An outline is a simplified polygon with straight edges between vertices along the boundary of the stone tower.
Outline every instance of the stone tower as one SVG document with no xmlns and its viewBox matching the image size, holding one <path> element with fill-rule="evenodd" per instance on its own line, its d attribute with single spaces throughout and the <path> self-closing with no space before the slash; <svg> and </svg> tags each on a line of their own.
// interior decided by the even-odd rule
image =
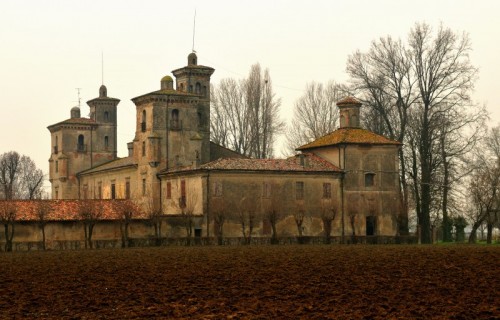
<svg viewBox="0 0 500 320">
<path fill-rule="evenodd" d="M 139 184 L 137 189 L 142 197 L 151 194 L 159 194 L 159 181 L 156 175 L 160 170 L 183 166 L 198 165 L 209 161 L 210 153 L 210 133 L 209 129 L 210 103 L 210 76 L 215 72 L 213 68 L 198 65 L 196 53 L 191 53 L 188 57 L 188 66 L 172 71 L 176 79 L 176 87 L 172 76 L 164 76 L 160 82 L 160 90 L 149 93 L 132 99 L 136 106 L 136 132 L 131 153 L 138 166 L 138 175 L 137 180 Z"/>
<path fill-rule="evenodd" d="M 81 117 L 80 107 L 72 107 L 69 119 L 47 127 L 51 133 L 51 155 L 49 159 L 49 180 L 52 186 L 52 199 L 77 199 L 81 197 L 78 181 L 76 174 L 80 172 L 116 158 L 116 107 L 120 100 L 107 97 L 106 86 L 100 86 L 99 97 L 89 101 L 91 117 L 87 118 Z"/>
<path fill-rule="evenodd" d="M 119 99 L 112 98 L 107 96 L 107 89 L 103 84 L 99 90 L 99 97 L 86 101 L 90 108 L 90 118 L 98 125 L 95 133 L 92 137 L 93 141 L 92 146 L 93 146 L 92 155 L 93 157 L 92 162 L 93 166 L 106 162 L 117 158 L 117 106 L 120 101 Z"/>
</svg>

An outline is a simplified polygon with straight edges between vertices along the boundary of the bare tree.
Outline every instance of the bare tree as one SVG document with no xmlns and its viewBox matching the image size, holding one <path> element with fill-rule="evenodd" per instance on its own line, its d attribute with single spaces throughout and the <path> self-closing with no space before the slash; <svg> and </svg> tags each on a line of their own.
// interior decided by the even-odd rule
<svg viewBox="0 0 500 320">
<path fill-rule="evenodd" d="M 295 103 L 293 118 L 291 123 L 286 130 L 286 151 L 287 155 L 294 154 L 296 148 L 331 132 L 336 129 L 339 113 L 335 103 L 345 94 L 344 88 L 332 81 L 325 85 L 314 82 L 307 84 L 305 92 Z"/>
<path fill-rule="evenodd" d="M 255 64 L 251 68 L 248 78 L 240 81 L 229 79 L 222 80 L 219 85 L 212 90 L 211 127 L 213 141 L 247 156 L 258 158 L 268 158 L 273 156 L 274 150 L 273 146 L 277 135 L 283 130 L 284 124 L 279 118 L 280 99 L 276 98 L 275 94 L 272 88 L 272 82 L 267 68 L 263 73 L 259 64 Z"/>
<path fill-rule="evenodd" d="M 10 200 L 11 199 L 15 199 L 18 190 L 17 185 L 18 178 L 20 167 L 20 161 L 21 157 L 18 153 L 14 151 L 10 151 L 5 153 L 0 156 L 0 183 L 2 186 L 4 199 Z"/>
<path fill-rule="evenodd" d="M 293 213 L 294 222 L 295 222 L 297 229 L 299 238 L 303 236 L 304 226 L 303 227 L 305 216 L 306 218 L 306 211 L 305 206 L 303 201 L 296 201 L 296 204 Z"/>
<path fill-rule="evenodd" d="M 139 210 L 136 205 L 133 201 L 126 199 L 128 200 L 113 200 L 113 209 L 116 215 L 120 222 L 120 230 L 122 241 L 122 248 L 125 248 L 129 247 L 129 226 L 133 218 Z"/>
<path fill-rule="evenodd" d="M 0 203 L 0 223 L 4 225 L 4 233 L 6 242 L 4 249 L 7 252 L 11 252 L 13 248 L 13 243 L 12 243 L 14 235 L 15 229 L 15 224 L 17 217 L 17 205 L 11 201 L 7 200 L 2 200 Z"/>
<path fill-rule="evenodd" d="M 20 160 L 20 172 L 19 177 L 21 189 L 22 194 L 21 197 L 27 199 L 41 199 L 41 189 L 43 185 L 44 177 L 42 170 L 37 168 L 35 162 L 29 157 L 23 155 Z"/>
<path fill-rule="evenodd" d="M 210 209 L 214 222 L 214 227 L 218 245 L 223 245 L 223 228 L 227 217 L 225 199 L 222 197 L 212 197 L 211 202 L 210 200 L 211 210 Z"/>
<path fill-rule="evenodd" d="M 256 198 L 250 197 L 243 197 L 239 203 L 239 207 L 237 208 L 238 212 L 238 216 L 241 227 L 242 235 L 244 239 L 244 244 L 250 244 L 251 242 L 254 227 L 257 220 L 257 201 L 251 200 Z"/>
<path fill-rule="evenodd" d="M 181 210 L 181 215 L 184 227 L 186 231 L 186 245 L 190 246 L 192 242 L 192 238 L 193 230 L 195 225 L 195 221 L 194 221 L 196 205 L 197 205 L 198 195 L 194 190 L 189 190 L 187 196 L 179 198 L 179 206 Z"/>
<path fill-rule="evenodd" d="M 333 202 L 331 201 L 327 201 L 323 200 L 321 203 L 321 217 L 325 239 L 325 244 L 330 244 L 331 242 L 331 236 L 333 224 L 337 214 L 337 208 Z"/>
<path fill-rule="evenodd" d="M 143 197 L 143 203 L 142 208 L 145 208 L 148 217 L 154 229 L 155 239 L 155 246 L 161 246 L 162 230 L 163 220 L 164 220 L 161 208 L 159 202 L 157 198 L 151 190 L 146 193 L 152 196 L 148 197 Z"/>
<path fill-rule="evenodd" d="M 36 210 L 37 223 L 42 233 L 42 246 L 43 250 L 46 250 L 46 241 L 45 228 L 47 224 L 48 217 L 52 209 L 51 201 L 47 200 L 40 200 L 36 202 L 36 206 L 35 210 Z"/>
<path fill-rule="evenodd" d="M 94 228 L 98 221 L 103 217 L 104 211 L 102 204 L 97 202 L 93 200 L 78 200 L 78 216 L 83 223 L 85 238 L 85 248 L 93 249 L 92 239 Z"/>
<path fill-rule="evenodd" d="M 464 122 L 475 121 L 467 118 L 453 116 L 458 110 L 465 110 L 472 106 L 470 96 L 478 71 L 470 62 L 469 55 L 471 48 L 467 34 L 457 34 L 441 25 L 435 34 L 428 24 L 416 24 L 409 34 L 407 47 L 400 41 L 393 41 L 390 37 L 374 42 L 368 54 L 357 53 L 350 57 L 347 69 L 353 80 L 354 87 L 361 93 L 365 103 L 370 106 L 381 120 L 382 126 L 382 133 L 405 144 L 400 154 L 401 186 L 405 205 L 409 204 L 408 185 L 413 188 L 413 197 L 424 244 L 431 242 L 431 212 L 438 212 L 443 204 L 439 199 L 443 192 L 449 194 L 449 189 L 437 188 L 438 178 L 444 179 L 445 171 L 442 167 L 443 163 L 449 163 L 451 151 L 444 154 L 448 158 L 443 161 L 439 147 L 440 137 L 439 133 L 443 126 L 443 115 L 451 115 L 453 119 L 465 121 L 460 124 L 455 123 L 443 131 L 462 132 L 466 131 Z M 406 177 L 407 172 L 412 182 L 407 183 Z M 465 152 L 465 149 L 458 147 L 459 152 Z"/>
<path fill-rule="evenodd" d="M 0 155 L 0 185 L 2 189 L 4 199 L 15 199 L 19 198 L 30 199 L 41 198 L 41 190 L 43 183 L 44 176 L 42 170 L 36 168 L 36 166 L 33 160 L 27 156 L 22 156 L 14 150 Z"/>
</svg>

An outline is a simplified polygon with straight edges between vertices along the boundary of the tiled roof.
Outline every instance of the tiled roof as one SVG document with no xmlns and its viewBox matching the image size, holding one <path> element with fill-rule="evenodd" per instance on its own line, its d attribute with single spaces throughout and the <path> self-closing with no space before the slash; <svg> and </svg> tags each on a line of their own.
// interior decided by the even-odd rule
<svg viewBox="0 0 500 320">
<path fill-rule="evenodd" d="M 123 157 L 125 158 L 121 158 L 110 161 L 103 164 L 84 171 L 79 172 L 79 174 L 86 174 L 98 172 L 107 170 L 124 168 L 125 167 L 131 167 L 135 165 L 136 164 L 133 158 L 134 157 Z"/>
<path fill-rule="evenodd" d="M 17 209 L 15 221 L 35 221 L 39 220 L 37 212 L 37 209 L 40 204 L 47 204 L 50 209 L 45 219 L 47 221 L 70 221 L 81 220 L 78 214 L 81 201 L 77 200 L 0 200 L 0 212 L 2 207 L 7 204 L 13 204 Z M 84 200 L 96 203 L 104 209 L 103 214 L 100 220 L 119 220 L 121 215 L 113 204 L 127 200 Z M 136 211 L 131 218 L 136 219 L 147 219 L 147 214 L 143 212 L 136 206 Z"/>
<path fill-rule="evenodd" d="M 162 90 L 159 90 L 144 94 L 131 99 L 134 101 L 137 99 L 152 95 L 171 95 L 175 96 L 192 97 L 201 97 L 198 95 L 193 93 L 189 93 L 184 91 L 180 91 L 172 89 L 166 89 Z"/>
<path fill-rule="evenodd" d="M 49 126 L 48 128 L 64 124 L 83 124 L 87 125 L 92 124 L 96 124 L 95 120 L 88 118 L 70 118 L 68 119 L 55 124 Z"/>
<path fill-rule="evenodd" d="M 295 150 L 305 150 L 313 148 L 329 146 L 340 144 L 362 144 L 385 145 L 400 145 L 401 143 L 397 141 L 389 139 L 383 136 L 374 133 L 368 130 L 359 128 L 340 128 L 331 133 L 317 139 L 305 145 L 299 147 Z"/>
<path fill-rule="evenodd" d="M 224 170 L 247 171 L 282 171 L 305 172 L 341 172 L 341 169 L 327 161 L 313 154 L 308 153 L 304 155 L 304 162 L 301 164 L 300 154 L 286 159 L 252 159 L 230 158 L 222 158 L 202 165 L 197 168 L 192 166 L 177 168 L 162 172 L 163 173 L 169 173 L 189 171 L 200 169 L 205 170 Z"/>
</svg>

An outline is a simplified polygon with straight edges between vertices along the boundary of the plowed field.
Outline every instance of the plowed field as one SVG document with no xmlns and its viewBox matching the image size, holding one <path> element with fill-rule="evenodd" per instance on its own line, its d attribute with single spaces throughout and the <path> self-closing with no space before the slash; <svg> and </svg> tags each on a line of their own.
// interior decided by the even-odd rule
<svg viewBox="0 0 500 320">
<path fill-rule="evenodd" d="M 459 319 L 500 319 L 500 247 L 467 246 L 324 246 L 201 247 L 177 247 L 113 250 L 0 253 L 0 318 L 108 319 L 149 318 L 204 319 L 326 319 L 446 318 Z"/>
</svg>

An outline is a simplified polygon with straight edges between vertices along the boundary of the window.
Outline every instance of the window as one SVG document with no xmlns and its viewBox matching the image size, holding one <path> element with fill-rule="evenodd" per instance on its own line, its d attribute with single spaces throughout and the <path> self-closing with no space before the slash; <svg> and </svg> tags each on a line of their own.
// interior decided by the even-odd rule
<svg viewBox="0 0 500 320">
<path fill-rule="evenodd" d="M 142 143 L 142 156 L 145 156 L 146 154 L 146 143 L 144 140 Z"/>
<path fill-rule="evenodd" d="M 104 121 L 108 122 L 109 120 L 109 114 L 106 110 L 106 112 L 104 112 Z"/>
<path fill-rule="evenodd" d="M 125 197 L 126 199 L 130 199 L 130 181 L 127 177 L 125 184 Z"/>
<path fill-rule="evenodd" d="M 189 93 L 192 93 L 193 91 L 193 86 L 191 85 L 189 85 L 188 90 Z"/>
<path fill-rule="evenodd" d="M 142 195 L 145 196 L 146 194 L 146 179 L 143 178 L 142 181 Z"/>
<path fill-rule="evenodd" d="M 142 114 L 141 131 L 144 132 L 146 131 L 146 110 L 143 110 Z"/>
<path fill-rule="evenodd" d="M 195 93 L 199 95 L 200 93 L 201 95 L 201 85 L 198 81 L 198 83 L 196 83 L 195 88 Z"/>
<path fill-rule="evenodd" d="M 116 190 L 115 183 L 112 183 L 111 186 L 111 199 L 116 199 Z"/>
<path fill-rule="evenodd" d="M 102 199 L 102 182 L 98 182 L 97 194 L 97 198 L 100 199 Z"/>
<path fill-rule="evenodd" d="M 365 187 L 370 187 L 374 186 L 374 182 L 375 174 L 373 173 L 366 173 L 365 176 Z"/>
<path fill-rule="evenodd" d="M 105 136 L 104 139 L 104 143 L 105 149 L 108 149 L 109 145 L 109 140 L 108 136 Z"/>
<path fill-rule="evenodd" d="M 84 184 L 83 189 L 83 199 L 88 199 L 88 185 L 86 184 Z"/>
<path fill-rule="evenodd" d="M 213 185 L 213 196 L 216 197 L 222 197 L 223 193 L 222 184 L 221 182 L 214 182 Z"/>
<path fill-rule="evenodd" d="M 271 196 L 271 184 L 268 182 L 264 182 L 263 185 L 263 190 L 262 197 L 265 198 L 270 198 Z"/>
<path fill-rule="evenodd" d="M 171 115 L 170 126 L 172 130 L 177 130 L 181 128 L 179 118 L 179 110 L 177 109 L 173 109 L 171 113 Z"/>
<path fill-rule="evenodd" d="M 166 189 L 166 197 L 167 199 L 171 199 L 171 182 L 167 182 Z"/>
<path fill-rule="evenodd" d="M 326 199 L 331 199 L 332 196 L 331 191 L 331 183 L 323 183 L 323 198 Z"/>
<path fill-rule="evenodd" d="M 55 136 L 55 143 L 54 150 L 54 154 L 58 154 L 58 136 Z"/>
<path fill-rule="evenodd" d="M 77 146 L 77 151 L 79 152 L 83 152 L 85 151 L 84 136 L 80 134 L 78 137 Z"/>
<path fill-rule="evenodd" d="M 180 84 L 179 89 L 180 91 L 184 91 L 184 84 Z"/>
<path fill-rule="evenodd" d="M 304 182 L 300 181 L 299 181 L 297 182 L 296 183 L 296 200 L 303 200 L 304 198 Z"/>
<path fill-rule="evenodd" d="M 55 189 L 55 199 L 59 199 L 59 190 L 57 186 Z"/>
<path fill-rule="evenodd" d="M 55 171 L 57 174 L 59 170 L 58 165 L 58 161 L 55 161 Z"/>
</svg>

